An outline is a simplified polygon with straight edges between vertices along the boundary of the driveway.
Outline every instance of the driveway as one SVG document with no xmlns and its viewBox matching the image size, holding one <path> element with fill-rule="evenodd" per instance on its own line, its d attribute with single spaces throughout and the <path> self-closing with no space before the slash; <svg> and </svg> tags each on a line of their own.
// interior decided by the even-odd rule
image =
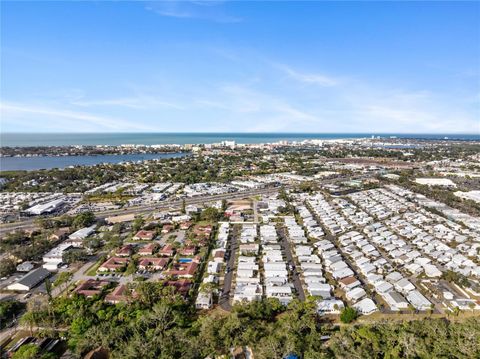
<svg viewBox="0 0 480 359">
<path fill-rule="evenodd" d="M 100 254 L 98 254 L 93 257 L 74 273 L 72 277 L 68 282 L 68 284 L 64 284 L 60 286 L 56 287 L 52 289 L 52 296 L 55 297 L 61 294 L 62 291 L 66 288 L 67 288 L 73 283 L 77 282 L 77 281 L 91 278 L 93 278 L 84 274 L 91 266 L 95 264 L 103 253 Z"/>
</svg>

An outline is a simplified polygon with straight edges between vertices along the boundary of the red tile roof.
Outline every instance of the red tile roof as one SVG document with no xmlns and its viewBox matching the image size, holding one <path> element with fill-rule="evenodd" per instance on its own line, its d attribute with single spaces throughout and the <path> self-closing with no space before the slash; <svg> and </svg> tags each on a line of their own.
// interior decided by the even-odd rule
<svg viewBox="0 0 480 359">
<path fill-rule="evenodd" d="M 187 246 L 179 250 L 179 253 L 183 255 L 191 256 L 195 255 L 197 248 L 194 246 Z"/>
<path fill-rule="evenodd" d="M 191 281 L 187 279 L 181 279 L 179 280 L 166 282 L 166 285 L 175 287 L 175 290 L 180 294 L 184 296 L 186 296 L 192 285 L 192 281 Z"/>
<path fill-rule="evenodd" d="M 155 231 L 139 230 L 133 238 L 135 239 L 144 240 L 153 240 L 155 237 L 156 233 Z"/>
<path fill-rule="evenodd" d="M 151 257 L 145 257 L 147 258 L 142 258 L 139 260 L 138 267 L 141 269 L 146 269 L 163 270 L 167 265 L 169 261 L 170 260 L 165 258 Z"/>
<path fill-rule="evenodd" d="M 154 253 L 158 246 L 156 243 L 150 243 L 143 246 L 143 247 L 139 249 L 138 254 L 143 255 L 150 255 Z"/>
<path fill-rule="evenodd" d="M 198 266 L 198 263 L 191 261 L 193 262 L 187 263 L 178 263 L 174 264 L 173 268 L 167 272 L 165 273 L 168 275 L 186 278 L 191 278 L 194 276 Z"/>
<path fill-rule="evenodd" d="M 112 257 L 106 261 L 99 267 L 99 271 L 112 271 L 119 270 L 123 268 L 128 264 L 130 258 Z"/>
<path fill-rule="evenodd" d="M 188 229 L 192 226 L 192 222 L 191 221 L 187 221 L 180 224 L 180 229 L 184 230 Z"/>
<path fill-rule="evenodd" d="M 87 297 L 93 297 L 94 295 L 101 294 L 101 293 L 103 289 L 104 288 L 110 284 L 110 282 L 106 281 L 90 279 L 83 281 L 75 288 L 74 292 L 80 295 L 83 295 Z"/>
<path fill-rule="evenodd" d="M 175 250 L 172 245 L 168 244 L 162 248 L 159 253 L 162 255 L 172 256 L 175 252 Z"/>
<path fill-rule="evenodd" d="M 131 245 L 126 245 L 120 248 L 121 249 L 116 250 L 115 254 L 118 256 L 130 256 L 133 252 L 133 246 Z"/>
<path fill-rule="evenodd" d="M 115 304 L 128 301 L 129 297 L 128 294 L 129 292 L 127 286 L 124 284 L 122 284 L 118 286 L 109 294 L 105 296 L 105 301 L 110 303 Z"/>
<path fill-rule="evenodd" d="M 162 233 L 168 233 L 174 230 L 174 225 L 169 224 L 165 224 L 162 228 Z"/>
</svg>

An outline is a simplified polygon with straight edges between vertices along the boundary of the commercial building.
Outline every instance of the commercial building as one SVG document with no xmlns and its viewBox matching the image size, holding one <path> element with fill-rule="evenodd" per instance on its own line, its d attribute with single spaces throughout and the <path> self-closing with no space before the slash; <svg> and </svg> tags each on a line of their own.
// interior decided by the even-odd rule
<svg viewBox="0 0 480 359">
<path fill-rule="evenodd" d="M 73 248 L 74 248 L 71 244 L 67 243 L 62 243 L 51 250 L 43 256 L 44 263 L 42 267 L 50 271 L 56 271 L 63 262 L 63 257 L 64 253 Z"/>
<path fill-rule="evenodd" d="M 41 283 L 50 276 L 50 272 L 43 268 L 37 268 L 27 274 L 16 282 L 11 284 L 7 287 L 8 290 L 17 291 L 28 291 Z"/>
<path fill-rule="evenodd" d="M 429 186 L 441 186 L 450 188 L 454 188 L 457 186 L 456 185 L 452 180 L 444 178 L 419 178 L 415 179 L 416 183 Z"/>
<path fill-rule="evenodd" d="M 93 226 L 83 228 L 73 233 L 69 236 L 69 240 L 82 240 L 86 238 L 92 234 L 94 232 L 96 225 L 91 225 Z"/>
<path fill-rule="evenodd" d="M 25 210 L 26 213 L 33 215 L 38 215 L 51 213 L 59 209 L 65 204 L 65 200 L 62 198 L 58 199 L 56 199 L 43 204 L 38 204 L 31 207 Z"/>
</svg>

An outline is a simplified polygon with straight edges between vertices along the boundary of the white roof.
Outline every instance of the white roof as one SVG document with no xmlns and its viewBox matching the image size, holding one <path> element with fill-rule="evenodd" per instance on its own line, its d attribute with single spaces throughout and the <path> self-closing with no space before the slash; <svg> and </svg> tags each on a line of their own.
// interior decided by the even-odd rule
<svg viewBox="0 0 480 359">
<path fill-rule="evenodd" d="M 415 289 L 415 286 L 406 278 L 402 278 L 394 284 L 395 288 L 401 291 L 406 292 L 410 291 Z"/>
<path fill-rule="evenodd" d="M 425 271 L 425 274 L 429 277 L 439 277 L 443 274 L 442 273 L 435 265 L 429 264 L 427 264 L 423 266 Z"/>
<path fill-rule="evenodd" d="M 425 310 L 430 308 L 430 301 L 422 295 L 419 291 L 415 290 L 413 290 L 408 293 L 406 297 L 409 302 L 416 308 L 420 310 Z"/>
<path fill-rule="evenodd" d="M 392 283 L 396 282 L 403 278 L 402 274 L 398 272 L 395 271 L 390 273 L 384 278 L 388 281 Z"/>
<path fill-rule="evenodd" d="M 362 288 L 360 287 L 356 287 L 351 290 L 347 292 L 346 293 L 346 297 L 351 300 L 357 300 L 361 298 L 366 295 L 366 291 Z"/>
<path fill-rule="evenodd" d="M 326 300 L 321 300 L 317 302 L 317 308 L 318 312 L 331 312 L 338 311 L 344 308 L 344 304 L 341 300 L 337 299 L 324 299 Z M 336 311 L 335 306 L 339 306 L 337 310 Z"/>
<path fill-rule="evenodd" d="M 393 289 L 393 285 L 391 283 L 384 281 L 380 281 L 374 284 L 375 288 L 378 293 L 383 293 L 387 292 L 392 289 Z"/>
<path fill-rule="evenodd" d="M 425 185 L 447 186 L 456 187 L 456 185 L 452 180 L 445 178 L 418 178 L 414 180 L 416 181 L 414 182 Z"/>
<path fill-rule="evenodd" d="M 83 228 L 73 233 L 69 236 L 69 239 L 83 239 L 87 237 L 94 232 L 96 225 L 91 225 L 93 226 Z"/>
<path fill-rule="evenodd" d="M 362 314 L 367 315 L 374 312 L 378 310 L 376 305 L 375 304 L 372 299 L 368 298 L 364 298 L 364 299 L 353 305 L 353 306 L 356 310 Z"/>
<path fill-rule="evenodd" d="M 343 269 L 336 271 L 335 270 L 332 274 L 333 277 L 337 279 L 341 279 L 346 277 L 354 275 L 354 272 L 349 268 L 343 268 Z"/>
</svg>

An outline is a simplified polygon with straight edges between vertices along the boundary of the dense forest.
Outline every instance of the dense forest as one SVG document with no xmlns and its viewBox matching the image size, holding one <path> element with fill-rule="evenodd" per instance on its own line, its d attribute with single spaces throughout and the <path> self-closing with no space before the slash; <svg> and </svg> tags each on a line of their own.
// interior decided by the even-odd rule
<svg viewBox="0 0 480 359">
<path fill-rule="evenodd" d="M 22 321 L 27 326 L 55 327 L 67 330 L 68 345 L 76 355 L 80 356 L 96 348 L 103 348 L 109 351 L 112 358 L 195 358 L 216 357 L 230 352 L 231 348 L 246 345 L 251 347 L 256 358 L 282 358 L 292 353 L 302 358 L 480 358 L 480 318 L 451 321 L 444 319 L 430 319 L 414 321 L 343 325 L 339 328 L 318 317 L 313 298 L 303 302 L 294 299 L 286 309 L 275 300 L 269 300 L 242 305 L 236 305 L 231 313 L 217 311 L 207 314 L 196 314 L 193 308 L 165 288 L 144 281 L 137 288 L 137 298 L 133 304 L 108 305 L 100 298 L 87 299 L 78 296 L 56 298 L 42 304 L 37 302 L 35 306 L 30 306 Z M 51 336 L 52 332 L 43 333 Z"/>
</svg>

